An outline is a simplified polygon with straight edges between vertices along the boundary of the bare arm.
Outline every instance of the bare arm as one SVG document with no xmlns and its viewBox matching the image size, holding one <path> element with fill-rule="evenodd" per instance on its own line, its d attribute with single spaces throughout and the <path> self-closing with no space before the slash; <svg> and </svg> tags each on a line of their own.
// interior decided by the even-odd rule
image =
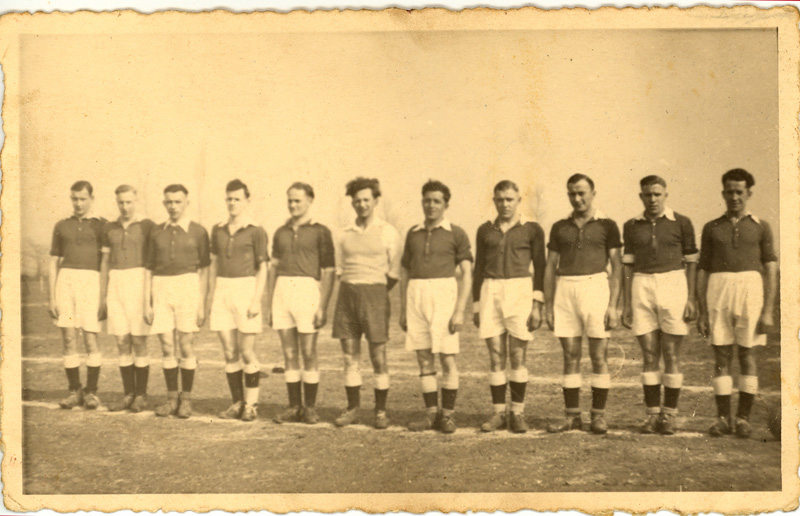
<svg viewBox="0 0 800 516">
<path fill-rule="evenodd" d="M 146 269 L 145 273 L 144 288 L 144 310 L 143 310 L 145 321 L 148 325 L 152 324 L 153 320 L 152 291 L 152 279 L 153 275 L 151 269 Z"/>
<path fill-rule="evenodd" d="M 409 279 L 408 276 L 408 270 L 403 266 L 400 271 L 399 286 L 400 284 L 400 301 L 399 324 L 401 328 L 404 332 L 407 331 L 406 309 L 407 305 L 407 292 Z"/>
<path fill-rule="evenodd" d="M 268 263 L 264 260 L 260 265 L 256 275 L 256 287 L 251 305 L 248 311 L 248 317 L 252 318 L 261 313 L 261 303 L 264 294 L 267 281 L 268 271 Z"/>
<path fill-rule="evenodd" d="M 471 260 L 464 260 L 457 265 L 461 274 L 458 280 L 458 288 L 457 299 L 453 314 L 450 320 L 449 329 L 451 334 L 458 333 L 463 325 L 464 313 L 469 298 L 471 293 L 472 281 L 472 264 Z"/>
<path fill-rule="evenodd" d="M 197 326 L 202 327 L 206 319 L 205 304 L 206 297 L 208 293 L 209 267 L 204 267 L 199 269 L 198 274 L 199 278 L 200 298 L 197 313 Z"/>
<path fill-rule="evenodd" d="M 329 268 L 321 269 L 320 292 L 320 304 L 315 319 L 315 328 L 317 329 L 321 328 L 325 325 L 327 316 L 327 309 L 333 290 L 335 279 L 335 268 Z"/>
<path fill-rule="evenodd" d="M 685 271 L 687 283 L 688 294 L 686 307 L 684 313 L 684 321 L 692 321 L 696 319 L 697 315 L 696 287 L 697 283 L 697 262 L 687 262 Z"/>
<path fill-rule="evenodd" d="M 709 324 L 707 301 L 706 297 L 707 293 L 707 282 L 708 276 L 706 271 L 702 269 L 698 269 L 696 276 L 696 298 L 698 309 L 697 327 L 700 334 L 704 337 L 708 336 Z"/>
<path fill-rule="evenodd" d="M 764 264 L 766 272 L 764 286 L 764 304 L 760 320 L 762 326 L 774 326 L 774 316 L 777 298 L 778 272 L 778 261 L 772 261 Z M 763 328 L 764 332 L 767 329 Z"/>
<path fill-rule="evenodd" d="M 103 252 L 101 257 L 100 270 L 100 295 L 98 315 L 99 320 L 105 320 L 107 316 L 107 301 L 110 261 L 110 254 L 107 252 Z"/>
<path fill-rule="evenodd" d="M 58 311 L 56 305 L 56 295 L 55 297 L 57 277 L 60 269 L 61 257 L 57 256 L 51 256 L 49 264 L 49 273 L 48 277 L 49 293 L 49 311 L 52 318 L 57 319 L 58 317 Z"/>
<path fill-rule="evenodd" d="M 623 264 L 623 312 L 621 320 L 622 324 L 627 328 L 631 328 L 632 324 L 632 288 L 633 266 L 629 264 Z"/>
<path fill-rule="evenodd" d="M 210 309 L 213 298 L 215 292 L 216 284 L 218 260 L 216 254 L 211 254 L 210 258 L 211 262 L 208 271 L 207 289 L 208 289 L 207 295 L 205 296 L 206 310 Z"/>
<path fill-rule="evenodd" d="M 555 291 L 556 289 L 556 273 L 558 266 L 560 255 L 557 251 L 548 250 L 547 260 L 544 277 L 545 316 L 548 327 L 552 330 L 554 326 L 553 311 Z"/>
<path fill-rule="evenodd" d="M 267 301 L 266 315 L 265 319 L 268 325 L 272 326 L 272 307 L 275 288 L 277 280 L 277 268 L 280 260 L 273 258 L 268 266 L 266 287 L 267 297 Z"/>
</svg>

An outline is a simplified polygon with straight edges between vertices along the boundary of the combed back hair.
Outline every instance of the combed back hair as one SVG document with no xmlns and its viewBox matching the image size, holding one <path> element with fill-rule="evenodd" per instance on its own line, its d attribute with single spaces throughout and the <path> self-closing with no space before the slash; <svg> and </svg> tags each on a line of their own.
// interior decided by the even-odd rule
<svg viewBox="0 0 800 516">
<path fill-rule="evenodd" d="M 427 192 L 442 192 L 445 203 L 449 203 L 451 197 L 451 193 L 449 188 L 443 183 L 437 180 L 429 179 L 429 181 L 424 184 L 422 188 L 422 193 L 423 197 Z"/>
<path fill-rule="evenodd" d="M 188 191 L 184 185 L 180 184 L 171 184 L 164 188 L 163 194 L 172 193 L 176 193 L 181 192 L 188 196 Z"/>
<path fill-rule="evenodd" d="M 132 186 L 127 184 L 124 184 L 117 187 L 114 192 L 116 196 L 117 195 L 128 192 L 133 192 L 131 193 L 137 194 L 137 190 Z"/>
<path fill-rule="evenodd" d="M 567 182 L 567 188 L 571 185 L 575 184 L 583 180 L 587 182 L 593 191 L 595 189 L 595 185 L 593 180 L 589 176 L 579 173 L 571 175 Z"/>
<path fill-rule="evenodd" d="M 250 195 L 249 189 L 245 183 L 238 179 L 233 179 L 227 183 L 226 189 L 226 193 L 232 192 L 240 190 L 243 190 L 246 198 L 249 199 Z"/>
<path fill-rule="evenodd" d="M 661 177 L 657 175 L 648 175 L 640 180 L 640 187 L 643 188 L 654 185 L 660 185 L 665 188 L 667 187 L 666 181 Z"/>
<path fill-rule="evenodd" d="M 310 184 L 302 182 L 295 182 L 287 189 L 287 193 L 291 190 L 299 190 L 304 191 L 307 196 L 312 199 L 315 197 L 313 188 Z"/>
<path fill-rule="evenodd" d="M 70 187 L 70 191 L 75 192 L 79 192 L 85 190 L 92 196 L 93 194 L 93 187 L 90 182 L 83 180 L 79 180 Z"/>
<path fill-rule="evenodd" d="M 722 181 L 723 187 L 727 181 L 744 181 L 748 189 L 755 185 L 755 180 L 752 174 L 745 170 L 746 169 L 737 168 L 727 171 L 722 177 Z"/>
<path fill-rule="evenodd" d="M 381 196 L 380 184 L 378 179 L 372 178 L 357 177 L 346 184 L 346 196 L 353 197 L 360 191 L 367 189 L 371 190 L 373 198 L 377 198 Z"/>
<path fill-rule="evenodd" d="M 510 180 L 502 180 L 495 185 L 494 189 L 494 193 L 496 194 L 507 190 L 512 189 L 519 194 L 519 189 L 518 185 L 514 182 Z"/>
</svg>

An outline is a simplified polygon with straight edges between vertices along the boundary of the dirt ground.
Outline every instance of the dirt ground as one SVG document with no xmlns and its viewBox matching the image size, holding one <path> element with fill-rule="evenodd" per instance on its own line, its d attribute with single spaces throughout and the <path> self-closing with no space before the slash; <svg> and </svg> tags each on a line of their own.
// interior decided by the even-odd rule
<svg viewBox="0 0 800 516">
<path fill-rule="evenodd" d="M 526 413 L 532 431 L 521 436 L 508 433 L 483 434 L 477 429 L 491 409 L 486 377 L 487 350 L 470 323 L 462 334 L 458 363 L 462 374 L 456 416 L 459 429 L 454 435 L 408 432 L 404 425 L 423 410 L 414 356 L 403 349 L 403 334 L 394 323 L 388 352 L 393 381 L 389 399 L 390 429 L 383 431 L 372 430 L 372 379 L 367 357 L 363 356 L 362 424 L 340 429 L 331 424 L 345 404 L 339 344 L 330 337 L 330 323 L 319 336 L 322 377 L 318 403 L 322 423 L 312 426 L 301 424 L 275 425 L 270 417 L 287 403 L 282 374 L 270 372 L 273 366 L 282 365 L 277 333 L 267 328 L 256 345 L 267 378 L 263 378 L 257 422 L 221 421 L 214 414 L 228 406 L 229 397 L 218 339 L 206 329 L 197 337 L 196 350 L 200 360 L 195 387 L 195 414 L 190 420 L 156 418 L 150 410 L 140 414 L 58 410 L 57 401 L 66 394 L 59 335 L 47 315 L 45 298 L 35 286 L 23 299 L 24 490 L 27 494 L 84 493 L 480 492 L 659 491 L 767 491 L 780 489 L 780 444 L 766 429 L 768 410 L 779 403 L 780 346 L 774 342 L 759 351 L 761 393 L 753 412 L 754 436 L 748 440 L 709 437 L 706 432 L 716 411 L 710 385 L 712 350 L 693 332 L 682 347 L 686 388 L 681 396 L 681 433 L 668 437 L 637 434 L 644 412 L 640 383 L 641 353 L 630 331 L 615 331 L 608 351 L 613 382 L 608 405 L 609 434 L 600 437 L 578 430 L 555 436 L 545 433 L 547 423 L 564 413 L 560 386 L 561 350 L 551 331 L 539 330 L 527 356 L 531 376 Z M 105 403 L 121 396 L 121 383 L 116 363 L 116 346 L 109 336 L 100 336 L 104 356 L 99 395 Z M 164 400 L 165 391 L 156 338 L 148 340 L 151 358 L 150 407 Z M 583 420 L 588 421 L 589 387 L 582 390 Z M 584 381 L 587 386 L 590 369 L 587 355 L 584 359 Z"/>
</svg>

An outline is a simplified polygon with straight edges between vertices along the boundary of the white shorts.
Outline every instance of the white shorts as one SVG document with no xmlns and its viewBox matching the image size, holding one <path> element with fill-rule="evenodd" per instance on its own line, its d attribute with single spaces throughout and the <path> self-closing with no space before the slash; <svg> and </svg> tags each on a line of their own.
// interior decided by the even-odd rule
<svg viewBox="0 0 800 516">
<path fill-rule="evenodd" d="M 318 331 L 314 326 L 314 317 L 319 307 L 320 299 L 320 289 L 319 282 L 311 277 L 285 276 L 278 276 L 272 303 L 272 318 L 273 328 L 277 330 L 296 328 L 299 333 L 311 334 Z"/>
<path fill-rule="evenodd" d="M 644 335 L 659 329 L 665 333 L 673 335 L 684 335 L 688 334 L 688 328 L 683 319 L 683 315 L 688 297 L 688 290 L 686 276 L 682 269 L 668 272 L 655 274 L 634 274 L 632 282 L 632 297 L 633 319 L 632 329 L 637 336 Z"/>
<path fill-rule="evenodd" d="M 410 351 L 423 350 L 429 350 L 433 353 L 454 354 L 459 353 L 459 333 L 451 334 L 449 330 L 449 322 L 453 314 L 457 299 L 457 282 L 455 278 L 436 278 L 434 279 L 413 279 L 409 281 L 407 293 L 406 318 L 407 322 L 406 349 Z"/>
<path fill-rule="evenodd" d="M 479 307 L 480 324 L 479 336 L 483 339 L 499 336 L 506 332 L 518 339 L 529 342 L 533 337 L 528 330 L 527 323 L 532 309 L 532 285 L 530 277 L 506 279 L 485 279 L 482 285 Z"/>
<path fill-rule="evenodd" d="M 140 336 L 150 335 L 150 328 L 145 321 L 143 308 L 144 302 L 144 283 L 147 272 L 143 267 L 127 269 L 113 269 L 109 271 L 107 299 L 107 330 L 110 335 L 121 336 L 129 335 Z"/>
<path fill-rule="evenodd" d="M 584 333 L 590 338 L 608 338 L 609 334 L 605 328 L 605 316 L 608 306 L 610 293 L 609 288 L 608 277 L 606 273 L 601 273 L 585 276 L 558 276 L 554 304 L 554 333 L 556 337 L 563 338 L 582 337 Z"/>
<path fill-rule="evenodd" d="M 757 335 L 756 330 L 763 306 L 763 282 L 761 274 L 756 271 L 748 271 L 733 273 L 727 272 L 710 274 L 707 287 L 707 303 L 709 314 L 711 341 L 712 345 L 727 345 L 736 344 L 743 347 L 761 346 L 766 344 L 765 335 Z"/>
<path fill-rule="evenodd" d="M 201 299 L 200 294 L 199 276 L 196 272 L 173 276 L 153 276 L 152 287 L 152 292 L 154 316 L 151 332 L 155 334 L 163 334 L 176 329 L 180 332 L 187 333 L 198 332 L 197 319 L 197 313 Z"/>
<path fill-rule="evenodd" d="M 91 333 L 98 333 L 101 327 L 98 315 L 100 300 L 100 278 L 99 271 L 63 268 L 58 271 L 55 289 L 55 301 L 59 316 L 56 322 L 57 327 L 68 328 L 79 328 Z"/>
<path fill-rule="evenodd" d="M 235 278 L 217 277 L 211 307 L 209 324 L 212 331 L 226 331 L 235 329 L 242 333 L 254 334 L 262 332 L 262 317 L 260 312 L 253 318 L 248 317 L 248 311 L 256 289 L 256 278 L 252 276 Z"/>
</svg>

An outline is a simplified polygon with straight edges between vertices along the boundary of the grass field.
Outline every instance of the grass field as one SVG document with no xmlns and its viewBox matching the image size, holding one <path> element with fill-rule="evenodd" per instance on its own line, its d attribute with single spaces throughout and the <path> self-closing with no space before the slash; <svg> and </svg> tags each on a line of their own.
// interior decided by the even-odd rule
<svg viewBox="0 0 800 516">
<path fill-rule="evenodd" d="M 318 404 L 322 423 L 314 426 L 299 424 L 275 425 L 270 417 L 287 402 L 282 375 L 271 373 L 261 381 L 260 419 L 252 423 L 218 420 L 215 414 L 230 404 L 218 337 L 204 328 L 195 342 L 200 363 L 195 384 L 195 416 L 188 420 L 156 418 L 151 411 L 137 414 L 58 409 L 57 401 L 67 394 L 59 333 L 47 315 L 45 297 L 35 285 L 23 297 L 23 344 L 24 492 L 28 494 L 367 492 L 752 491 L 780 490 L 780 444 L 766 430 L 768 406 L 779 404 L 780 346 L 773 342 L 759 352 L 761 392 L 753 413 L 754 435 L 750 440 L 708 437 L 706 431 L 715 412 L 710 382 L 712 351 L 693 332 L 683 347 L 684 390 L 681 396 L 681 432 L 671 437 L 637 434 L 644 412 L 639 376 L 642 356 L 630 331 L 614 332 L 609 352 L 612 386 L 607 410 L 610 432 L 603 437 L 576 430 L 555 436 L 545 433 L 546 423 L 564 413 L 560 386 L 561 348 L 551 332 L 539 329 L 529 350 L 528 363 L 531 376 L 526 411 L 531 430 L 528 434 L 481 434 L 477 428 L 491 410 L 486 375 L 487 351 L 470 323 L 462 334 L 459 367 L 462 372 L 456 418 L 460 429 L 453 435 L 408 432 L 404 425 L 422 410 L 415 357 L 403 349 L 403 335 L 394 321 L 388 350 L 392 382 L 388 411 L 394 425 L 382 432 L 371 429 L 372 382 L 366 352 L 363 357 L 364 387 L 362 397 L 366 424 L 339 429 L 330 424 L 345 404 L 339 343 L 330 337 L 330 324 L 321 332 L 318 346 L 322 373 Z M 122 395 L 114 339 L 104 335 L 99 338 L 104 356 L 99 395 L 105 403 Z M 257 351 L 266 372 L 282 362 L 277 333 L 268 328 L 258 339 Z M 152 361 L 150 387 L 150 408 L 164 400 L 165 388 L 159 365 L 160 352 L 156 337 L 149 338 Z M 588 421 L 590 366 L 585 352 L 582 405 Z"/>
</svg>

